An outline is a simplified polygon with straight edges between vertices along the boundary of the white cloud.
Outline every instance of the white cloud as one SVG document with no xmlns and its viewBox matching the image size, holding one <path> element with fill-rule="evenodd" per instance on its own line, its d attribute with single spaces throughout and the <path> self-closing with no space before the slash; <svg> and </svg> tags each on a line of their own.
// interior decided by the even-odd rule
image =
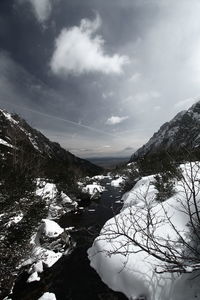
<svg viewBox="0 0 200 300">
<path fill-rule="evenodd" d="M 70 75 L 68 74 L 79 75 L 91 72 L 100 72 L 106 74 L 114 73 L 119 74 L 122 72 L 122 67 L 128 62 L 128 58 L 125 56 L 121 56 L 117 54 L 110 56 L 105 54 L 104 47 L 104 40 L 100 35 L 94 34 L 101 25 L 101 20 L 99 16 L 96 16 L 95 20 L 91 21 L 87 19 L 82 19 L 79 28 L 78 26 L 74 26 L 70 28 L 64 28 L 58 37 L 55 42 L 55 48 L 50 64 L 51 69 L 54 74 L 59 75 Z"/>
<path fill-rule="evenodd" d="M 43 24 L 46 20 L 47 21 L 50 16 L 52 11 L 52 7 L 55 1 L 59 1 L 57 0 L 18 0 L 19 3 L 29 2 L 32 6 L 32 7 L 34 14 L 38 21 L 39 22 Z"/>
<path fill-rule="evenodd" d="M 126 116 L 122 117 L 116 116 L 111 116 L 111 117 L 107 119 L 106 124 L 109 125 L 113 125 L 118 124 L 124 121 L 130 117 Z"/>
</svg>

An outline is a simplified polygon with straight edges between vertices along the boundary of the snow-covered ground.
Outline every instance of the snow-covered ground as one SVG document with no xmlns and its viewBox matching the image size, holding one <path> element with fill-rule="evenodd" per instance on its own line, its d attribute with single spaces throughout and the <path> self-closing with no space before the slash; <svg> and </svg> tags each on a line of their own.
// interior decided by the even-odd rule
<svg viewBox="0 0 200 300">
<path fill-rule="evenodd" d="M 120 176 L 119 178 L 115 179 L 114 178 L 111 182 L 111 186 L 117 187 L 121 187 L 119 186 L 124 182 L 124 178 Z"/>
<path fill-rule="evenodd" d="M 178 255 L 183 253 L 183 245 L 181 241 L 181 237 L 188 243 L 190 243 L 189 227 L 187 225 L 189 221 L 189 217 L 186 213 L 186 195 L 189 191 L 192 184 L 190 179 L 191 171 L 190 164 L 181 166 L 185 180 L 185 184 L 181 181 L 176 181 L 176 194 L 162 203 L 156 202 L 155 197 L 157 192 L 153 184 L 154 176 L 143 177 L 134 187 L 131 191 L 125 194 L 122 199 L 124 203 L 123 207 L 119 215 L 109 220 L 102 229 L 100 235 L 94 242 L 92 247 L 88 250 L 88 254 L 91 265 L 98 273 L 102 279 L 108 286 L 114 290 L 123 292 L 129 299 L 162 300 L 195 300 L 200 299 L 199 271 L 192 271 L 189 261 L 184 270 L 192 273 L 182 274 L 168 272 L 160 273 L 154 271 L 163 271 L 169 264 L 163 259 L 166 259 L 166 251 L 173 255 Z M 192 166 L 195 177 L 195 188 L 198 206 L 200 202 L 199 187 L 199 182 L 200 176 L 199 167 L 194 164 Z M 162 261 L 155 256 L 148 254 L 146 248 L 153 249 L 152 253 L 157 254 L 156 247 L 150 237 L 155 237 L 160 248 L 163 252 L 161 255 Z M 170 249 L 174 249 L 172 254 Z"/>
<path fill-rule="evenodd" d="M 43 219 L 37 231 L 31 238 L 32 251 L 29 258 L 24 261 L 20 266 L 28 266 L 28 272 L 30 275 L 27 282 L 38 281 L 40 280 L 39 274 L 43 272 L 44 266 L 50 267 L 58 261 L 62 256 L 67 254 L 71 249 L 69 229 L 64 229 L 59 226 L 53 219 L 57 218 L 69 211 L 77 208 L 77 202 L 73 201 L 62 191 L 59 195 L 57 188 L 55 184 L 38 179 L 37 184 L 36 195 L 42 197 L 46 202 L 48 209 L 48 214 L 47 219 Z M 16 221 L 14 222 L 20 221 L 18 215 L 18 219 L 10 220 L 10 222 Z"/>
<path fill-rule="evenodd" d="M 54 293 L 51 293 L 47 292 L 43 294 L 38 300 L 56 300 L 56 297 Z"/>
<path fill-rule="evenodd" d="M 37 233 L 32 236 L 31 241 L 33 248 L 30 258 L 24 261 L 21 266 L 29 266 L 28 272 L 30 275 L 27 282 L 38 281 L 40 280 L 39 274 L 43 272 L 44 265 L 50 268 L 54 264 L 64 255 L 68 254 L 69 249 L 70 245 L 70 236 L 67 230 L 65 230 L 58 225 L 55 221 L 47 219 L 43 219 L 42 223 L 38 229 Z"/>
<path fill-rule="evenodd" d="M 46 202 L 48 209 L 48 218 L 53 219 L 59 218 L 61 216 L 66 213 L 76 209 L 78 205 L 79 204 L 75 201 L 74 201 L 67 196 L 62 190 L 60 194 L 59 193 L 57 189 L 56 184 L 45 181 L 46 180 L 37 179 L 37 184 L 36 195 L 42 197 Z"/>
<path fill-rule="evenodd" d="M 91 184 L 89 184 L 84 187 L 83 186 L 83 191 L 87 192 L 92 196 L 96 194 L 97 192 L 101 193 L 106 189 L 98 183 L 94 182 Z"/>
<path fill-rule="evenodd" d="M 83 182 L 79 181 L 78 184 L 83 193 L 87 193 L 89 194 L 91 199 L 97 197 L 104 191 L 105 191 L 105 187 L 103 186 L 101 181 L 105 179 L 111 179 L 111 178 L 110 174 L 106 175 L 98 175 L 91 177 L 86 177 Z"/>
</svg>

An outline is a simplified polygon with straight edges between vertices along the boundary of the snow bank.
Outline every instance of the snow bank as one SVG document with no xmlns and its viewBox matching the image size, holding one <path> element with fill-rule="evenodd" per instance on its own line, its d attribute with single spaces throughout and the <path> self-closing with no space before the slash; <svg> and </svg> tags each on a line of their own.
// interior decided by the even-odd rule
<svg viewBox="0 0 200 300">
<path fill-rule="evenodd" d="M 43 222 L 38 229 L 37 233 L 33 235 L 30 242 L 33 246 L 33 251 L 32 249 L 31 257 L 22 263 L 22 266 L 30 265 L 28 272 L 30 275 L 27 282 L 38 281 L 40 280 L 39 274 L 43 272 L 43 266 L 51 267 L 53 265 L 64 255 L 67 254 L 70 249 L 70 237 L 69 233 L 58 225 L 55 221 L 47 219 L 42 219 Z"/>
<path fill-rule="evenodd" d="M 111 186 L 117 187 L 121 187 L 119 186 L 124 182 L 124 178 L 122 177 L 120 177 L 111 181 Z"/>
<path fill-rule="evenodd" d="M 56 297 L 54 293 L 51 293 L 47 292 L 43 294 L 38 300 L 56 300 Z"/>
<path fill-rule="evenodd" d="M 59 252 L 54 252 L 53 250 L 49 250 L 39 246 L 37 246 L 32 253 L 33 258 L 35 258 L 38 262 L 42 261 L 47 267 L 51 267 L 52 266 L 60 259 L 63 254 Z M 30 270 L 31 271 L 32 267 Z"/>
<path fill-rule="evenodd" d="M 176 194 L 165 202 L 159 203 L 155 201 L 156 190 L 152 182 L 155 176 L 147 176 L 138 181 L 134 188 L 123 196 L 124 205 L 119 215 L 109 220 L 102 229 L 99 237 L 97 237 L 92 246 L 88 251 L 91 266 L 97 271 L 103 281 L 111 288 L 116 291 L 120 291 L 126 295 L 129 299 L 138 299 L 143 297 L 147 300 L 185 300 L 200 299 L 200 287 L 194 281 L 190 282 L 188 279 L 195 274 L 185 274 L 180 276 L 175 273 L 165 273 L 159 274 L 154 271 L 161 265 L 161 261 L 142 250 L 131 239 L 131 237 L 141 245 L 146 246 L 146 243 L 150 243 L 147 239 L 146 231 L 149 209 L 156 220 L 156 227 L 152 223 L 153 233 L 161 244 L 161 248 L 165 250 L 166 242 L 169 247 L 176 247 L 177 251 L 181 251 L 180 233 L 187 242 L 189 229 L 187 225 L 189 218 L 180 207 L 181 200 L 184 204 L 185 198 L 184 188 L 178 181 L 176 184 Z M 188 183 L 190 184 L 188 176 L 188 166 L 182 165 L 183 172 Z M 170 221 L 174 224 L 176 230 L 173 230 Z"/>
<path fill-rule="evenodd" d="M 71 200 L 71 198 L 66 195 L 62 190 L 60 194 L 59 193 L 55 184 L 47 182 L 38 178 L 37 180 L 37 184 L 36 195 L 41 197 L 45 200 L 48 207 L 48 218 L 51 219 L 56 219 L 60 217 L 64 214 L 76 209 L 78 205 L 79 204 L 75 201 Z"/>
<path fill-rule="evenodd" d="M 37 186 L 36 194 L 37 196 L 41 196 L 42 198 L 47 200 L 48 199 L 54 200 L 56 197 L 58 192 L 55 184 L 43 181 L 42 181 L 39 179 L 38 178 L 37 184 L 38 188 Z"/>
<path fill-rule="evenodd" d="M 40 281 L 40 277 L 38 276 L 38 272 L 33 272 L 29 277 L 27 280 L 28 283 L 36 281 Z"/>
<path fill-rule="evenodd" d="M 43 230 L 43 231 L 45 235 L 45 236 L 52 237 L 58 237 L 64 230 L 64 229 L 60 227 L 57 223 L 51 220 L 47 219 L 43 219 L 42 222 L 43 220 L 43 226 L 42 224 L 41 230 Z"/>
<path fill-rule="evenodd" d="M 105 190 L 105 188 L 99 184 L 95 182 L 93 184 L 89 184 L 84 187 L 83 190 L 83 191 L 87 192 L 91 195 L 93 195 L 98 192 L 101 193 Z"/>
</svg>

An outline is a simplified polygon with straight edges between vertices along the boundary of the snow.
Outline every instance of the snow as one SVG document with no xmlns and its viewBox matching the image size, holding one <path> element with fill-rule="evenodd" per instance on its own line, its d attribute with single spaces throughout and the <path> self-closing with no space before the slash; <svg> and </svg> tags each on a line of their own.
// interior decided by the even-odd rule
<svg viewBox="0 0 200 300">
<path fill-rule="evenodd" d="M 128 299 L 138 299 L 143 296 L 148 300 L 191 300 L 196 299 L 200 300 L 200 291 L 199 280 L 188 280 L 195 276 L 195 272 L 181 275 L 174 273 L 156 273 L 154 269 L 161 270 L 166 264 L 142 250 L 122 233 L 127 234 L 139 243 L 145 247 L 147 240 L 146 235 L 144 234 L 148 217 L 149 209 L 158 222 L 155 227 L 152 225 L 154 231 L 153 233 L 164 248 L 167 240 L 169 247 L 176 247 L 176 251 L 181 251 L 182 247 L 180 240 L 179 233 L 189 243 L 188 236 L 189 229 L 187 225 L 189 218 L 183 210 L 180 203 L 184 203 L 185 199 L 184 189 L 180 182 L 176 182 L 176 194 L 165 202 L 161 203 L 155 201 L 156 190 L 153 184 L 154 176 L 147 176 L 138 181 L 133 189 L 122 197 L 124 204 L 120 214 L 107 221 L 101 231 L 100 236 L 96 238 L 92 246 L 88 251 L 91 266 L 95 269 L 102 279 L 111 289 L 124 293 Z M 186 180 L 190 184 L 188 175 L 189 165 L 181 165 Z M 192 268 L 188 265 L 185 269 L 188 272 L 192 272 Z M 168 217 L 174 225 L 177 230 L 173 230 Z M 200 173 L 196 178 L 199 179 Z M 198 202 L 200 200 L 198 194 Z"/>
<path fill-rule="evenodd" d="M 47 219 L 42 219 L 42 223 L 38 229 L 37 233 L 34 234 L 31 238 L 30 243 L 33 247 L 32 252 L 30 258 L 26 259 L 19 267 L 24 266 L 30 266 L 28 272 L 30 275 L 27 282 L 38 281 L 40 280 L 39 274 L 43 272 L 44 266 L 48 267 L 52 267 L 63 255 L 67 255 L 70 250 L 70 237 L 67 231 L 60 227 L 55 221 Z M 50 240 L 47 245 L 46 242 L 41 245 L 41 237 L 46 238 L 52 239 L 52 243 Z M 73 228 L 69 226 L 68 230 L 72 230 Z M 57 245 L 60 245 L 58 249 Z M 55 246 L 55 251 L 53 250 Z"/>
<path fill-rule="evenodd" d="M 107 177 L 103 175 L 96 175 L 91 178 L 98 180 L 102 180 Z"/>
<path fill-rule="evenodd" d="M 50 182 L 46 182 L 46 181 L 39 178 L 37 180 L 37 184 L 36 195 L 41 197 L 45 200 L 48 207 L 48 218 L 51 219 L 56 219 L 66 213 L 76 209 L 78 205 L 79 204 L 75 201 L 71 200 L 62 190 L 60 194 L 59 193 L 57 189 L 56 184 Z M 61 202 L 60 200 L 61 197 Z"/>
<path fill-rule="evenodd" d="M 13 145 L 10 144 L 4 140 L 0 138 L 0 144 L 4 145 L 11 148 L 14 148 Z"/>
<path fill-rule="evenodd" d="M 61 192 L 61 196 L 63 203 L 72 203 L 73 202 L 69 196 L 68 196 L 63 192 Z"/>
<path fill-rule="evenodd" d="M 54 293 L 51 293 L 47 292 L 45 293 L 39 298 L 37 299 L 40 300 L 56 300 L 56 297 Z"/>
<path fill-rule="evenodd" d="M 32 254 L 37 260 L 41 260 L 47 267 L 51 267 L 52 266 L 62 257 L 62 253 L 58 252 L 57 253 L 52 250 L 49 250 L 39 246 L 36 246 Z"/>
<path fill-rule="evenodd" d="M 44 199 L 48 199 L 50 198 L 52 200 L 56 198 L 58 192 L 55 184 L 47 182 L 41 182 L 41 181 L 39 178 L 37 183 L 38 187 L 36 191 L 36 195 L 39 196 L 40 196 Z M 43 184 L 43 185 L 41 188 L 40 186 Z"/>
<path fill-rule="evenodd" d="M 51 237 L 57 237 L 63 232 L 64 232 L 63 228 L 62 228 L 55 222 L 51 220 L 47 219 L 43 219 L 42 221 L 43 223 L 41 228 L 46 236 Z"/>
<path fill-rule="evenodd" d="M 199 275 L 200 275 L 199 272 L 193 272 L 195 273 L 183 274 L 177 279 L 175 283 L 172 291 L 172 295 L 170 300 L 199 300 L 200 298 L 200 294 Z"/>
<path fill-rule="evenodd" d="M 93 184 L 89 184 L 84 187 L 83 190 L 83 191 L 87 192 L 91 195 L 93 195 L 98 192 L 101 193 L 105 190 L 105 188 L 99 184 L 95 182 Z"/>
<path fill-rule="evenodd" d="M 35 272 L 31 274 L 27 280 L 28 283 L 35 281 L 40 281 L 40 277 L 39 277 L 37 272 Z"/>
<path fill-rule="evenodd" d="M 1 111 L 8 120 L 14 124 L 18 124 L 18 122 L 12 118 L 11 114 L 6 112 L 7 111 L 5 111 L 1 109 L 0 111 Z"/>
<path fill-rule="evenodd" d="M 29 140 L 33 146 L 37 151 L 41 152 L 41 150 L 40 150 L 38 145 L 36 141 L 37 140 L 33 138 L 30 133 L 26 133 L 25 131 L 26 135 L 28 135 Z"/>
<path fill-rule="evenodd" d="M 8 223 L 7 222 L 6 227 L 10 227 L 12 225 L 16 224 L 21 221 L 23 217 L 23 213 L 21 211 L 20 214 L 11 218 L 10 219 Z"/>
<path fill-rule="evenodd" d="M 111 186 L 117 187 L 121 187 L 119 186 L 124 182 L 124 178 L 122 177 L 120 177 L 111 181 Z"/>
</svg>

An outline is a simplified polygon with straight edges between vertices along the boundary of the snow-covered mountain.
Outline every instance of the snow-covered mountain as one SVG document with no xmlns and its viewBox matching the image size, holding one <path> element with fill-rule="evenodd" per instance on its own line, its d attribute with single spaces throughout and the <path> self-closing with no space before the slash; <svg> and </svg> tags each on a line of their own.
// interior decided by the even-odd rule
<svg viewBox="0 0 200 300">
<path fill-rule="evenodd" d="M 45 167 L 44 169 L 50 173 L 60 172 L 60 168 L 64 172 L 69 172 L 78 175 L 93 175 L 97 174 L 102 171 L 102 169 L 91 163 L 83 159 L 81 159 L 75 156 L 61 147 L 58 143 L 50 141 L 49 139 L 45 137 L 42 133 L 37 130 L 32 128 L 24 119 L 15 114 L 11 114 L 4 110 L 0 109 L 0 155 L 1 161 L 7 162 L 9 164 L 13 162 L 14 156 L 19 156 L 20 154 L 20 159 L 23 159 L 32 157 L 34 162 L 39 160 Z"/>
<path fill-rule="evenodd" d="M 157 132 L 151 137 L 149 141 L 135 152 L 131 157 L 131 162 L 149 156 L 163 152 L 168 152 L 174 154 L 187 150 L 188 152 L 192 152 L 197 151 L 200 147 L 200 101 L 199 101 L 186 111 L 182 111 L 175 116 L 172 120 L 168 122 L 163 124 Z"/>
</svg>

